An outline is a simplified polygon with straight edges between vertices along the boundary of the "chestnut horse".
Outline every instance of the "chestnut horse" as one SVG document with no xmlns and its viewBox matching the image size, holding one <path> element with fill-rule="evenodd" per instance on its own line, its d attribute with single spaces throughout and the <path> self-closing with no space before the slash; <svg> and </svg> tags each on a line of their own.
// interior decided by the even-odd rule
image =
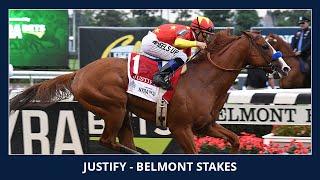
<svg viewBox="0 0 320 180">
<path fill-rule="evenodd" d="M 259 33 L 253 32 L 243 32 L 241 36 L 231 36 L 225 31 L 221 31 L 214 36 L 206 49 L 200 53 L 195 59 L 187 63 L 188 71 L 182 75 L 178 83 L 173 97 L 168 107 L 167 125 L 172 134 L 185 153 L 196 153 L 196 149 L 193 141 L 195 135 L 204 135 L 222 138 L 230 142 L 232 146 L 232 152 L 235 153 L 239 150 L 239 140 L 237 135 L 218 124 L 214 120 L 218 118 L 219 112 L 225 102 L 228 90 L 233 83 L 242 68 L 249 64 L 255 66 L 262 66 L 273 65 L 279 73 L 286 75 L 290 68 L 280 59 L 271 62 L 271 58 L 273 53 L 272 48 Z M 127 59 L 112 58 L 97 60 L 71 74 L 63 75 L 51 80 L 34 85 L 15 97 L 10 102 L 10 110 L 15 110 L 23 108 L 32 102 L 36 102 L 36 104 L 49 104 L 65 98 L 72 93 L 77 101 L 88 110 L 103 118 L 105 122 L 105 127 L 100 139 L 100 144 L 117 151 L 129 153 L 135 153 L 136 149 L 133 140 L 133 133 L 128 113 L 131 112 L 143 119 L 155 122 L 156 107 L 155 103 L 140 98 L 126 93 L 128 83 L 127 70 Z M 115 141 L 117 136 L 120 142 Z"/>
<path fill-rule="evenodd" d="M 299 57 L 296 56 L 291 47 L 290 44 L 285 41 L 279 36 L 275 34 L 270 33 L 266 38 L 267 41 L 277 50 L 281 51 L 283 54 L 283 58 L 287 64 L 291 67 L 291 71 L 287 74 L 289 75 L 285 77 L 280 80 L 280 88 L 284 88 L 288 89 L 295 88 L 310 88 L 311 86 L 311 76 L 300 71 Z"/>
</svg>

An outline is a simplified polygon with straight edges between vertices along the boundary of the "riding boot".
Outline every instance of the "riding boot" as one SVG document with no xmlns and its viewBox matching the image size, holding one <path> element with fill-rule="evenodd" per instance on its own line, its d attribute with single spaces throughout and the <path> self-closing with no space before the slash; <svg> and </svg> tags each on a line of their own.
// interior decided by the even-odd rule
<svg viewBox="0 0 320 180">
<path fill-rule="evenodd" d="M 184 64 L 184 61 L 179 58 L 175 58 L 177 59 L 171 60 L 161 68 L 160 69 L 154 76 L 153 79 L 153 83 L 157 86 L 161 87 L 166 90 L 168 90 L 172 89 L 172 87 L 169 80 L 170 75 L 177 69 L 182 65 Z"/>
</svg>

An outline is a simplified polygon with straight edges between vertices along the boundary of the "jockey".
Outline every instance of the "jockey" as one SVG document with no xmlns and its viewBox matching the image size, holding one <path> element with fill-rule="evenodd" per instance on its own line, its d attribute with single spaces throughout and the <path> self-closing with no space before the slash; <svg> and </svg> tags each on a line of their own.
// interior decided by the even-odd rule
<svg viewBox="0 0 320 180">
<path fill-rule="evenodd" d="M 159 86 L 167 90 L 172 88 L 169 80 L 169 76 L 176 70 L 186 62 L 187 58 L 191 56 L 191 47 L 197 47 L 204 50 L 207 46 L 207 42 L 209 35 L 213 34 L 214 26 L 213 22 L 209 18 L 200 16 L 193 20 L 190 26 L 188 26 L 177 24 L 165 24 L 161 25 L 153 30 L 153 32 L 149 31 L 147 35 L 142 39 L 141 50 L 146 54 L 160 58 L 164 60 L 170 61 L 162 67 L 153 77 L 153 83 L 157 86 Z"/>
</svg>

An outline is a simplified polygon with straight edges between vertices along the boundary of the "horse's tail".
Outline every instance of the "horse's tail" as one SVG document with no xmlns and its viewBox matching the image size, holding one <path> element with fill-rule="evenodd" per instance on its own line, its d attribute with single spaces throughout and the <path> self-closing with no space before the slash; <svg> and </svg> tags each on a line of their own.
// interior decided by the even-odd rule
<svg viewBox="0 0 320 180">
<path fill-rule="evenodd" d="M 36 84 L 25 90 L 21 93 L 22 94 L 17 95 L 10 100 L 10 111 L 15 110 L 21 109 L 25 107 L 35 106 L 44 108 L 58 101 L 69 98 L 72 94 L 71 85 L 76 72 L 72 73 L 59 76 L 53 79 L 49 80 Z"/>
</svg>

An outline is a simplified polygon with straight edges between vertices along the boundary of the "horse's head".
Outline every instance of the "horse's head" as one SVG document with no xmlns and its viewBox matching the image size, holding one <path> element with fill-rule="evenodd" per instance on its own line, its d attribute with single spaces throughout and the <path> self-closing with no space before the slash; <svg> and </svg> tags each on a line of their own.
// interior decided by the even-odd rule
<svg viewBox="0 0 320 180">
<path fill-rule="evenodd" d="M 282 56 L 280 52 L 276 52 L 276 51 L 270 44 L 270 43 L 263 38 L 260 32 L 255 31 L 251 32 L 245 31 L 247 32 L 243 32 L 243 36 L 247 37 L 249 41 L 249 53 L 247 59 L 247 63 L 254 66 L 259 67 L 264 67 L 268 66 L 272 68 L 272 70 L 277 72 L 283 76 L 287 76 L 289 71 L 292 69 L 285 63 L 285 62 L 282 58 Z"/>
<path fill-rule="evenodd" d="M 274 49 L 279 50 L 280 50 L 280 46 L 278 40 L 282 40 L 281 39 L 279 36 L 272 33 L 269 33 L 268 37 L 267 35 L 265 39 Z"/>
<path fill-rule="evenodd" d="M 288 42 L 284 41 L 286 40 L 280 36 L 279 35 L 270 33 L 269 35 L 265 37 L 265 40 L 271 45 L 278 51 L 281 51 L 283 54 L 283 58 L 286 63 L 289 64 L 292 69 L 286 78 L 281 79 L 280 82 L 280 87 L 283 88 L 293 88 L 310 87 L 310 82 L 308 82 L 308 77 L 307 79 L 305 75 L 301 70 L 301 68 L 303 64 L 300 64 L 299 57 L 297 56 L 296 55 L 291 46 Z M 275 78 L 278 78 L 277 74 L 273 74 Z"/>
</svg>

